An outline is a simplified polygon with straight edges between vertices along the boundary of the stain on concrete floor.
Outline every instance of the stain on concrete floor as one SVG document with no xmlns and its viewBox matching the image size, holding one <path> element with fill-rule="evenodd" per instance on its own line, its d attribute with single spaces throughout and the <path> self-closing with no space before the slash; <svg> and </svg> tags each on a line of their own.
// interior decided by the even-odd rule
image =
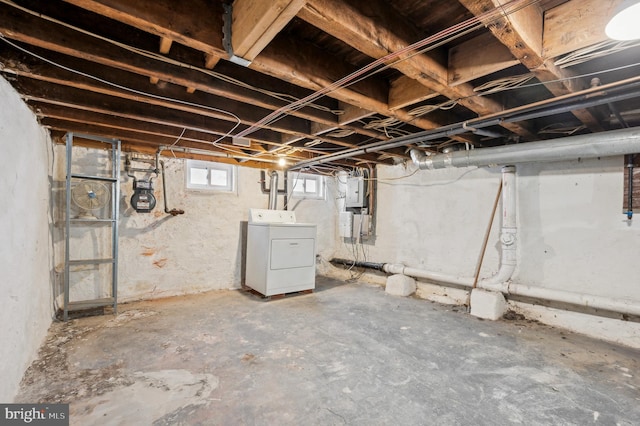
<svg viewBox="0 0 640 426">
<path fill-rule="evenodd" d="M 485 424 L 489 425 L 514 424 L 636 424 L 640 416 L 640 353 L 635 350 L 598 341 L 518 318 L 496 322 L 482 321 L 446 306 L 418 299 L 391 297 L 378 287 L 354 283 L 348 285 L 320 277 L 316 293 L 267 302 L 243 291 L 225 291 L 121 305 L 119 315 L 82 318 L 65 323 L 54 323 L 37 359 L 25 374 L 17 402 L 70 402 L 71 424 L 129 425 L 328 424 Z"/>
</svg>

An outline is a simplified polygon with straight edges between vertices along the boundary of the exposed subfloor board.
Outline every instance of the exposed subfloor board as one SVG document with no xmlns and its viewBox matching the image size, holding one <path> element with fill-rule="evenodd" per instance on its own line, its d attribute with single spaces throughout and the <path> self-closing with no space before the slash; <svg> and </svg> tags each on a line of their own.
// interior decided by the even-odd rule
<svg viewBox="0 0 640 426">
<path fill-rule="evenodd" d="M 443 425 L 474 424 L 634 424 L 640 417 L 640 352 L 598 341 L 525 320 L 489 322 L 480 320 L 456 309 L 415 298 L 389 296 L 379 287 L 319 278 L 315 293 L 267 302 L 243 291 L 216 291 L 198 295 L 124 304 L 119 315 L 83 318 L 64 323 L 54 323 L 37 359 L 26 373 L 17 402 L 70 402 L 71 424 L 439 424 Z"/>
</svg>

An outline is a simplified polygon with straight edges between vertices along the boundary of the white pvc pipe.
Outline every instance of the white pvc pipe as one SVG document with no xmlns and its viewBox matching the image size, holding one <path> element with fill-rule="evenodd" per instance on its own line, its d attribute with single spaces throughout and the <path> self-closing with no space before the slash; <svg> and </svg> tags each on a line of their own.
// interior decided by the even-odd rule
<svg viewBox="0 0 640 426">
<path fill-rule="evenodd" d="M 421 269 L 408 267 L 402 264 L 392 264 L 388 263 L 383 265 L 383 271 L 392 274 L 402 274 L 416 278 L 420 278 L 441 283 L 452 284 L 469 287 L 473 286 L 473 278 L 466 278 L 439 273 L 426 271 Z"/>
<path fill-rule="evenodd" d="M 504 167 L 502 171 L 502 204 L 501 253 L 500 268 L 494 276 L 481 280 L 478 284 L 478 288 L 500 292 L 506 295 L 513 295 L 557 302 L 627 314 L 640 316 L 640 303 L 628 300 L 604 297 L 511 283 L 509 281 L 517 265 L 516 248 L 516 210 L 515 167 Z M 451 284 L 471 288 L 474 282 L 474 278 L 459 277 L 405 266 L 401 264 L 383 264 L 383 271 L 392 274 L 402 274 L 416 278 L 422 278 L 436 283 Z"/>
<path fill-rule="evenodd" d="M 498 271 L 494 276 L 481 280 L 478 286 L 486 288 L 492 287 L 499 292 L 502 287 L 511 277 L 517 265 L 517 258 L 516 245 L 517 237 L 516 214 L 516 199 L 515 170 L 515 166 L 507 166 L 502 168 L 502 184 L 501 231 L 500 235 L 501 249 L 501 253 L 500 266 Z"/>
<path fill-rule="evenodd" d="M 483 279 L 477 286 L 500 291 L 511 277 L 517 264 L 516 249 L 516 203 L 515 166 L 507 166 L 502 168 L 502 183 L 503 187 L 501 193 L 502 200 L 501 215 L 501 257 L 499 271 L 490 278 Z M 384 264 L 383 271 L 393 274 L 401 274 L 443 283 L 472 287 L 474 282 L 474 278 L 469 278 L 454 276 L 407 267 L 401 264 Z"/>
<path fill-rule="evenodd" d="M 525 285 L 512 283 L 490 284 L 484 280 L 477 284 L 479 288 L 491 291 L 499 291 L 506 295 L 513 295 L 563 303 L 620 313 L 640 316 L 640 303 L 635 301 L 605 297 Z M 473 278 L 458 277 L 409 267 L 399 264 L 385 264 L 382 269 L 389 274 L 402 274 L 416 278 L 422 278 L 436 283 L 456 285 L 471 288 L 473 284 Z"/>
<path fill-rule="evenodd" d="M 526 285 L 510 283 L 503 293 L 507 294 L 565 303 L 597 309 L 633 315 L 640 316 L 640 304 L 636 301 L 621 299 L 615 299 L 607 297 L 550 289 L 541 287 L 535 287 Z"/>
</svg>

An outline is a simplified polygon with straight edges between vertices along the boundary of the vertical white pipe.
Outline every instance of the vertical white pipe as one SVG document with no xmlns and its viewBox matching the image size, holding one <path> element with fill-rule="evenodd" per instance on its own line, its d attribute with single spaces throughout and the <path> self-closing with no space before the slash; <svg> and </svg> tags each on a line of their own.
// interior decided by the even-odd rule
<svg viewBox="0 0 640 426">
<path fill-rule="evenodd" d="M 278 183 L 278 174 L 275 170 L 270 173 L 270 182 L 269 205 L 269 210 L 276 210 L 277 208 Z"/>
<path fill-rule="evenodd" d="M 506 288 L 507 282 L 511 277 L 516 267 L 517 263 L 516 243 L 517 237 L 516 212 L 516 201 L 515 170 L 515 166 L 506 166 L 502 168 L 502 187 L 501 228 L 500 238 L 501 246 L 501 253 L 500 266 L 498 272 L 491 277 L 481 280 L 478 286 L 487 290 L 502 291 Z"/>
</svg>

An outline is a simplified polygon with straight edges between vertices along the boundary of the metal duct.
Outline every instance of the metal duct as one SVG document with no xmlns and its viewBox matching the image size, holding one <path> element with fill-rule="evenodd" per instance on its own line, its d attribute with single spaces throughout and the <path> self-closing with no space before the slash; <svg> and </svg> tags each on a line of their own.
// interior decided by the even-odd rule
<svg viewBox="0 0 640 426">
<path fill-rule="evenodd" d="M 611 131 L 604 134 L 590 134 L 521 144 L 454 152 L 428 156 L 419 150 L 411 150 L 411 157 L 414 163 L 421 169 L 438 169 L 450 167 L 488 166 L 493 165 L 570 160 L 580 158 L 592 158 L 622 155 L 640 152 L 640 128 Z"/>
<path fill-rule="evenodd" d="M 269 204 L 269 210 L 276 210 L 277 208 L 278 183 L 278 174 L 275 170 L 270 173 L 270 181 Z"/>
</svg>

